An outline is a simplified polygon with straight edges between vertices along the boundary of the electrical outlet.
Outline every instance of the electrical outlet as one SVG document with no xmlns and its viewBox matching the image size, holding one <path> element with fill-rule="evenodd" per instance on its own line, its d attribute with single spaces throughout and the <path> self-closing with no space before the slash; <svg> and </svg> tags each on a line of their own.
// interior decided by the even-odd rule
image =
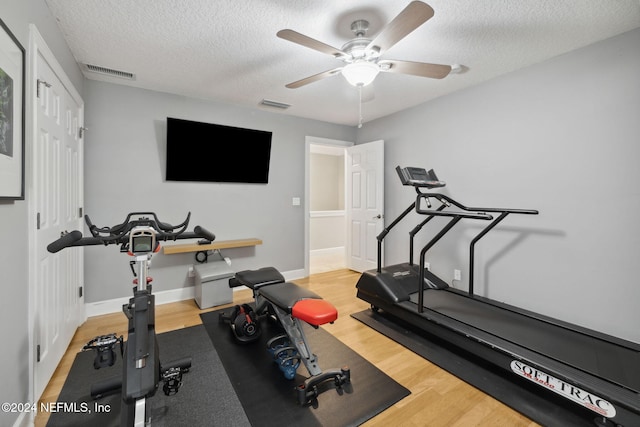
<svg viewBox="0 0 640 427">
<path fill-rule="evenodd" d="M 430 264 L 429 262 L 425 262 L 425 266 L 426 270 L 430 270 Z"/>
<path fill-rule="evenodd" d="M 455 269 L 454 270 L 454 280 L 460 281 L 461 279 L 461 270 Z"/>
<path fill-rule="evenodd" d="M 195 277 L 195 271 L 193 266 L 189 266 L 188 271 L 188 277 Z"/>
</svg>

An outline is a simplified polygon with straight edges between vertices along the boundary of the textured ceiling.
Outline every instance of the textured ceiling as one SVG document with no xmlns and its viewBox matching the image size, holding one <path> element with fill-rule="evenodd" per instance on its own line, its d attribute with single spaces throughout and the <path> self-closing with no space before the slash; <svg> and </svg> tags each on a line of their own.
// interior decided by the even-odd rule
<svg viewBox="0 0 640 427">
<path fill-rule="evenodd" d="M 289 28 L 337 48 L 353 37 L 349 26 L 356 18 L 370 21 L 368 37 L 372 37 L 404 9 L 409 2 L 396 0 L 252 0 L 46 0 L 77 61 L 132 73 L 137 77 L 132 81 L 85 71 L 87 78 L 272 111 L 281 111 L 258 105 L 264 99 L 290 104 L 282 113 L 340 124 L 357 125 L 359 118 L 359 92 L 338 75 L 295 89 L 285 88 L 285 84 L 343 65 L 337 59 L 276 37 L 278 30 Z M 363 92 L 362 114 L 365 122 L 384 116 L 630 30 L 640 27 L 640 0 L 426 0 L 436 13 L 433 17 L 386 52 L 382 58 L 443 64 L 461 64 L 463 71 L 440 80 L 382 72 Z"/>
</svg>

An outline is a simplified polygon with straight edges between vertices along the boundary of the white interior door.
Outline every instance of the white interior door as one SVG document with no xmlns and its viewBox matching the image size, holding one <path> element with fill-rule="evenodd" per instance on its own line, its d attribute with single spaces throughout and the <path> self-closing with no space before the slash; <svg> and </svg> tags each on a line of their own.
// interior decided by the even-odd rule
<svg viewBox="0 0 640 427">
<path fill-rule="evenodd" d="M 83 142 L 81 132 L 83 120 L 83 102 L 42 40 L 33 41 L 32 78 L 33 133 L 32 170 L 31 183 L 33 191 L 30 209 L 35 221 L 32 243 L 35 256 L 30 262 L 31 279 L 29 283 L 34 293 L 31 312 L 35 352 L 34 357 L 33 383 L 34 401 L 39 398 L 66 350 L 78 326 L 84 319 L 84 301 L 81 295 L 83 283 L 83 248 L 66 249 L 56 254 L 51 254 L 45 249 L 49 243 L 60 237 L 61 232 L 82 229 L 83 183 Z"/>
<path fill-rule="evenodd" d="M 377 241 L 376 236 L 382 232 L 384 225 L 384 142 L 381 140 L 364 144 L 360 144 L 347 148 L 345 176 L 346 180 L 347 254 L 347 267 L 358 272 L 377 268 Z"/>
</svg>

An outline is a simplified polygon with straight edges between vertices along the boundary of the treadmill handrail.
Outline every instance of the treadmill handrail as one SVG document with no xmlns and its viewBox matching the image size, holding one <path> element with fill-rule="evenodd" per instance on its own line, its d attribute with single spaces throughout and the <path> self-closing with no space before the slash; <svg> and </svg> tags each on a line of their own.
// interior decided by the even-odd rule
<svg viewBox="0 0 640 427">
<path fill-rule="evenodd" d="M 383 230 L 377 237 L 377 272 L 379 273 L 381 272 L 382 248 L 382 242 L 388 233 L 403 219 L 412 211 L 413 211 L 417 203 L 413 202 L 410 206 L 405 209 L 401 215 L 397 217 L 393 222 L 383 229 Z"/>
<path fill-rule="evenodd" d="M 418 312 L 422 313 L 424 309 L 425 274 L 426 256 L 426 252 L 432 247 L 463 218 L 468 218 L 490 220 L 494 218 L 489 215 L 472 215 L 459 212 L 446 212 L 450 215 L 439 215 L 442 216 L 449 216 L 451 219 L 422 249 L 420 253 L 418 296 Z M 446 211 L 438 211 L 437 209 L 436 214 L 442 214 Z M 428 215 L 437 216 L 434 212 Z"/>
<path fill-rule="evenodd" d="M 417 194 L 415 201 L 409 206 L 377 236 L 377 272 L 382 273 L 382 247 L 383 241 L 387 234 L 414 209 L 419 214 L 429 216 L 410 232 L 410 264 L 413 264 L 414 237 L 434 216 L 452 217 L 451 223 L 442 230 L 443 234 L 434 241 L 429 242 L 421 252 L 420 267 L 420 276 L 421 290 L 424 290 L 424 268 L 426 251 L 462 218 L 487 220 L 492 221 L 487 227 L 483 228 L 479 234 L 474 237 L 470 244 L 469 294 L 473 295 L 474 248 L 477 241 L 485 235 L 509 214 L 527 214 L 534 215 L 540 213 L 536 210 L 530 209 L 469 207 L 444 194 L 424 192 L 416 185 L 415 190 Z M 419 202 L 424 198 L 427 202 L 427 206 L 431 207 L 430 198 L 438 200 L 442 205 L 435 209 L 422 209 Z M 453 205 L 464 212 L 448 211 L 444 209 Z M 496 219 L 489 213 L 500 213 Z"/>
<path fill-rule="evenodd" d="M 493 216 L 483 212 L 473 212 L 457 211 L 453 211 L 431 210 L 432 209 L 424 210 L 416 207 L 416 212 L 420 214 L 428 215 L 433 216 L 456 217 L 473 219 L 492 220 Z"/>
<path fill-rule="evenodd" d="M 474 270 L 475 248 L 476 243 L 510 214 L 522 214 L 537 215 L 540 211 L 531 209 L 495 208 L 468 207 L 446 195 L 438 193 L 424 193 L 416 189 L 418 194 L 415 204 L 417 213 L 428 215 L 430 216 L 410 233 L 412 241 L 414 236 L 422 227 L 428 221 L 435 216 L 443 216 L 458 217 L 459 212 L 445 211 L 441 211 L 445 205 L 447 207 L 452 205 L 464 211 L 472 212 L 476 215 L 459 216 L 463 218 L 492 219 L 493 221 L 479 232 L 470 242 L 469 269 L 469 280 L 468 291 L 469 295 L 474 295 Z M 420 271 L 421 295 L 424 290 L 424 274 L 423 270 L 425 263 L 426 253 L 436 242 L 432 240 L 421 250 L 420 265 Z M 421 199 L 428 199 L 433 198 L 439 201 L 442 205 L 436 211 L 419 208 Z M 486 212 L 497 213 L 501 214 L 494 219 Z M 478 211 L 484 213 L 491 218 L 480 218 Z M 442 230 L 446 233 L 455 223 Z M 441 238 L 443 234 L 438 234 L 437 239 Z M 411 254 L 409 259 L 413 260 L 413 254 Z M 411 242 L 411 250 L 413 250 L 413 242 Z M 421 313 L 421 306 L 418 308 Z"/>
<path fill-rule="evenodd" d="M 413 265 L 414 257 L 414 245 L 415 235 L 431 220 L 436 217 L 432 215 L 429 216 L 415 227 L 409 232 L 410 239 L 409 246 L 409 265 Z M 441 211 L 447 207 L 445 204 L 441 204 L 436 210 Z"/>
<path fill-rule="evenodd" d="M 416 212 L 421 213 L 419 209 L 419 200 L 424 198 L 426 199 L 433 198 L 446 205 L 451 204 L 464 211 L 472 212 L 495 213 L 501 213 L 530 214 L 534 215 L 539 213 L 538 210 L 526 209 L 502 208 L 472 207 L 468 207 L 448 196 L 440 193 L 424 193 L 417 190 L 418 194 L 416 201 Z M 425 210 L 421 210 L 427 213 L 424 214 L 430 214 Z"/>
</svg>

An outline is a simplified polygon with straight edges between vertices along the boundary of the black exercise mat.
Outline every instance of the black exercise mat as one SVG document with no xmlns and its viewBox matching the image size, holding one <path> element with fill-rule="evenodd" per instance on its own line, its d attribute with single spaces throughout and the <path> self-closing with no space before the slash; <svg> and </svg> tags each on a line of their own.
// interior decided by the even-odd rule
<svg viewBox="0 0 640 427">
<path fill-rule="evenodd" d="M 373 417 L 408 395 L 410 392 L 324 330 L 305 326 L 305 332 L 313 352 L 318 356 L 319 365 L 324 371 L 348 365 L 351 371 L 351 384 L 345 387 L 345 392 L 341 395 L 334 389 L 333 383 L 329 382 L 329 389 L 320 394 L 315 406 L 299 406 L 294 388 L 304 381 L 307 372 L 303 365 L 299 366 L 296 378 L 288 381 L 274 362 L 266 347 L 266 341 L 282 332 L 269 318 L 262 321 L 262 335 L 258 341 L 248 344 L 240 344 L 233 337 L 229 325 L 219 322 L 219 310 L 200 315 L 204 324 L 250 421 L 254 427 L 279 426 L 322 426 L 333 427 L 358 425 Z"/>
<path fill-rule="evenodd" d="M 188 356 L 192 357 L 192 366 L 190 371 L 183 376 L 183 387 L 174 396 L 165 396 L 161 388 L 156 393 L 148 402 L 152 405 L 152 423 L 153 427 L 198 426 L 250 426 L 231 384 L 203 326 L 192 327 L 157 335 L 161 360 L 167 362 Z M 111 395 L 95 401 L 89 396 L 91 383 L 121 375 L 121 358 L 119 352 L 116 365 L 98 370 L 93 369 L 94 352 L 78 352 L 59 398 L 58 412 L 52 413 L 47 427 L 61 427 L 88 426 L 95 427 L 120 426 L 120 393 Z M 107 412 L 96 412 L 100 408 L 110 410 Z"/>
<path fill-rule="evenodd" d="M 535 384 L 515 376 L 505 377 L 501 369 L 453 346 L 437 337 L 428 334 L 399 319 L 390 319 L 381 313 L 376 313 L 369 309 L 351 315 L 356 319 L 400 344 L 455 376 L 517 411 L 539 424 L 549 427 L 581 427 L 592 424 L 592 420 L 596 418 L 596 414 L 580 407 L 562 398 L 555 398 Z"/>
</svg>

